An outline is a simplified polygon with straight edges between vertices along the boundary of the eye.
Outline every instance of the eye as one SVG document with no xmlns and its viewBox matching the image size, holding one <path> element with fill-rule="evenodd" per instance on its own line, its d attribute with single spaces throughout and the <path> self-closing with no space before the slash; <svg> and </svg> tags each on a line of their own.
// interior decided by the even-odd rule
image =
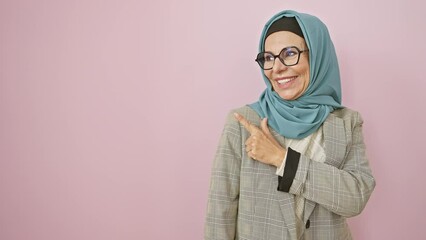
<svg viewBox="0 0 426 240">
<path fill-rule="evenodd" d="M 287 49 L 283 51 L 281 56 L 284 58 L 289 58 L 294 57 L 298 55 L 298 51 L 292 48 L 288 49 Z"/>
<path fill-rule="evenodd" d="M 275 60 L 273 59 L 275 59 L 273 55 L 268 53 L 265 53 L 263 56 L 263 58 L 265 62 L 270 62 Z"/>
</svg>

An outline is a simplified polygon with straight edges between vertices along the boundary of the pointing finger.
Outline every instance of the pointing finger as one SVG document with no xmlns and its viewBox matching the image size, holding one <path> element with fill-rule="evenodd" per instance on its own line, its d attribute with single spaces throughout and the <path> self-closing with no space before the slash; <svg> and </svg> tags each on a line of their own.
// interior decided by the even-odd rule
<svg viewBox="0 0 426 240">
<path fill-rule="evenodd" d="M 241 115 L 237 113 L 234 113 L 235 118 L 246 128 L 246 130 L 250 132 L 250 134 L 253 134 L 256 129 L 257 129 L 256 126 L 253 125 Z"/>
</svg>

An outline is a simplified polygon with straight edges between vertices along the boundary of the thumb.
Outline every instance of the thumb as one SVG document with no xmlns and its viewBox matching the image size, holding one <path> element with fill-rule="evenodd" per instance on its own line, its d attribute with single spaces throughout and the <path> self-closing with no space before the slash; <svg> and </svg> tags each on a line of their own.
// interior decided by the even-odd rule
<svg viewBox="0 0 426 240">
<path fill-rule="evenodd" d="M 280 145 L 274 137 L 270 131 L 267 123 L 267 118 L 263 118 L 265 119 L 262 119 L 261 123 L 261 127 L 262 131 L 267 137 L 270 140 L 275 144 L 279 146 L 280 146 Z"/>
<path fill-rule="evenodd" d="M 263 118 L 261 122 L 261 128 L 264 133 L 269 137 L 272 137 L 272 133 L 271 135 L 269 128 L 268 127 L 267 121 L 267 118 Z"/>
</svg>

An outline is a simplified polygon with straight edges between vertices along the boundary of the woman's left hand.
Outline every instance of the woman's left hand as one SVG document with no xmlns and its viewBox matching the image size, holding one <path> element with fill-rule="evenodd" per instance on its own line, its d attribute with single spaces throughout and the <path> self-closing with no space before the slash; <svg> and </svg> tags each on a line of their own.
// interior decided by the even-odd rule
<svg viewBox="0 0 426 240">
<path fill-rule="evenodd" d="M 269 165 L 273 165 L 277 167 L 280 167 L 284 159 L 286 153 L 286 149 L 281 146 L 271 134 L 267 125 L 267 118 L 262 119 L 261 124 L 261 129 L 251 123 L 238 113 L 234 113 L 235 117 L 246 129 L 251 135 L 245 142 L 247 154 L 253 159 Z"/>
</svg>

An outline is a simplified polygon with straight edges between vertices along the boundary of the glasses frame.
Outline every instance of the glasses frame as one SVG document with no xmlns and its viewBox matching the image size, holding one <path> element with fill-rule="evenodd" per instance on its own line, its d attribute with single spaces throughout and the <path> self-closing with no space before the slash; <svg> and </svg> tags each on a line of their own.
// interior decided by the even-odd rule
<svg viewBox="0 0 426 240">
<path fill-rule="evenodd" d="M 275 60 L 278 58 L 282 64 L 283 63 L 286 66 L 292 66 L 297 65 L 300 59 L 300 57 L 301 53 L 310 51 L 308 50 L 310 49 L 300 50 L 298 47 L 294 46 L 290 46 L 283 48 L 278 55 L 275 55 L 271 52 L 266 52 L 268 51 L 258 53 L 256 58 L 255 60 L 263 70 L 268 70 L 272 69 L 275 63 Z M 298 54 L 297 60 L 296 63 L 292 64 L 288 64 L 284 63 L 284 61 L 280 56 L 283 52 L 285 50 L 290 49 L 293 48 L 297 50 Z M 271 68 L 264 68 L 260 62 L 259 57 L 260 56 L 266 54 L 264 53 L 268 53 L 271 54 L 274 58 L 273 63 L 274 61 L 274 63 Z"/>
</svg>

